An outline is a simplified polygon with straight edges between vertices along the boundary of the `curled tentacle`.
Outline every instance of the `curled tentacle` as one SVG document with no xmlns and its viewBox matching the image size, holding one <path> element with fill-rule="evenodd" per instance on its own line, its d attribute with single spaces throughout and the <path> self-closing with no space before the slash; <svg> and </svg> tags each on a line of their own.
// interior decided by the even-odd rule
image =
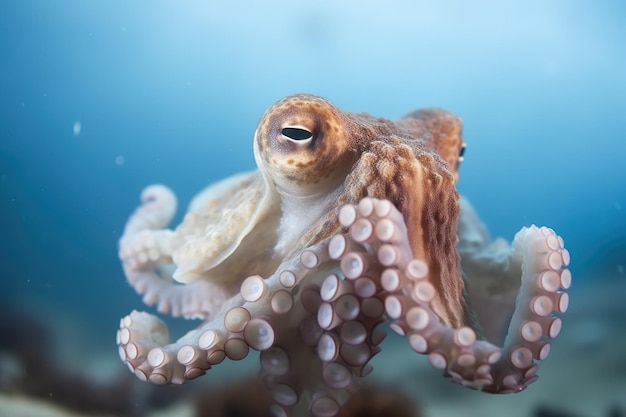
<svg viewBox="0 0 626 417">
<path fill-rule="evenodd" d="M 128 220 L 119 244 L 119 254 L 125 274 L 129 283 L 143 299 L 147 305 L 157 305 L 157 309 L 160 313 L 169 314 L 175 317 L 204 318 L 214 313 L 217 306 L 221 305 L 224 295 L 223 289 L 206 281 L 199 281 L 187 286 L 178 285 L 172 278 L 172 259 L 174 232 L 166 228 L 176 212 L 177 202 L 174 193 L 168 188 L 162 185 L 153 185 L 145 188 L 141 195 L 142 203 Z"/>
<path fill-rule="evenodd" d="M 503 393 L 521 391 L 530 383 L 537 379 L 536 373 L 537 369 L 536 360 L 544 360 L 550 352 L 550 341 L 558 335 L 561 329 L 562 322 L 559 316 L 568 309 L 569 297 L 566 291 L 571 283 L 571 274 L 567 267 L 569 263 L 569 253 L 564 247 L 563 240 L 552 230 L 545 227 L 540 228 L 533 225 L 518 232 L 514 238 L 511 259 L 521 260 L 521 285 L 516 299 L 515 308 L 504 342 L 502 358 L 493 366 L 494 383 L 482 389 L 486 391 Z"/>
<path fill-rule="evenodd" d="M 302 313 L 295 308 L 298 302 L 306 303 L 306 292 L 300 293 L 300 282 L 305 272 L 299 257 L 286 264 L 284 269 L 265 279 L 259 276 L 251 276 L 243 280 L 239 292 L 223 303 L 220 312 L 195 329 L 171 344 L 164 323 L 153 315 L 135 311 L 121 320 L 117 338 L 121 358 L 140 379 L 162 384 L 166 383 L 179 384 L 202 375 L 212 366 L 216 365 L 226 358 L 240 360 L 247 356 L 250 349 L 264 351 L 274 346 L 277 330 L 286 327 L 298 327 Z M 314 251 L 305 251 L 304 256 Z"/>
<path fill-rule="evenodd" d="M 551 229 L 532 227 L 523 229 L 516 236 L 510 256 L 512 264 L 520 264 L 522 279 L 514 313 L 509 326 L 509 333 L 502 348 L 480 339 L 474 329 L 465 326 L 457 329 L 446 326 L 434 312 L 431 303 L 434 296 L 434 290 L 430 280 L 438 278 L 430 276 L 426 263 L 421 260 L 411 259 L 411 249 L 401 236 L 407 231 L 395 207 L 388 209 L 387 203 L 375 200 L 374 204 L 381 209 L 364 213 L 358 206 L 345 206 L 340 217 L 344 226 L 357 229 L 349 239 L 368 242 L 370 253 L 375 249 L 379 263 L 386 267 L 377 279 L 387 295 L 384 300 L 386 314 L 392 319 L 391 328 L 399 334 L 407 336 L 411 347 L 418 353 L 427 354 L 433 366 L 440 368 L 455 382 L 492 392 L 505 392 L 520 391 L 536 379 L 536 360 L 544 359 L 549 351 L 549 339 L 557 337 L 561 323 L 557 315 L 566 311 L 568 299 L 565 292 L 572 278 L 566 267 L 570 259 L 562 240 Z M 353 252 L 344 254 L 342 260 L 349 259 L 343 272 L 354 280 L 366 274 L 367 257 Z M 376 230 L 372 234 L 362 230 Z M 365 225 L 368 220 L 372 225 Z"/>
</svg>

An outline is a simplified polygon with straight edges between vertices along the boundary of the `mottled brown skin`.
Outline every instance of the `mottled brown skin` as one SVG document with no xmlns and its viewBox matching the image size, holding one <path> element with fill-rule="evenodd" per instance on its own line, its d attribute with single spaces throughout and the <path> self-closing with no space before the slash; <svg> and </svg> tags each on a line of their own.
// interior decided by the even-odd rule
<svg viewBox="0 0 626 417">
<path fill-rule="evenodd" d="M 458 167 L 465 146 L 461 134 L 462 121 L 445 110 L 431 109 L 412 112 L 396 122 L 362 113 L 343 112 L 323 98 L 309 95 L 294 95 L 279 101 L 267 111 L 259 123 L 255 139 L 255 149 L 261 161 L 260 167 L 284 194 L 302 196 L 338 194 L 324 212 L 326 213 L 301 240 L 302 247 L 310 246 L 334 235 L 341 227 L 337 220 L 339 208 L 345 204 L 357 204 L 364 196 L 390 200 L 402 213 L 406 222 L 414 258 L 425 260 L 429 266 L 429 278 L 438 293 L 433 307 L 444 323 L 455 328 L 473 324 L 466 300 L 463 278 L 460 271 L 460 259 L 456 249 L 459 211 L 459 196 L 455 187 Z M 312 134 L 308 139 L 293 139 L 285 128 L 304 129 Z"/>
</svg>

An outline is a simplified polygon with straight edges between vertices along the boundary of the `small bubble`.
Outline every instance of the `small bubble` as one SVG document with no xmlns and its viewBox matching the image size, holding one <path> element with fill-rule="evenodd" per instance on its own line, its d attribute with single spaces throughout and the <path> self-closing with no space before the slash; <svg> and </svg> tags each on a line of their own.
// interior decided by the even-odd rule
<svg viewBox="0 0 626 417">
<path fill-rule="evenodd" d="M 80 121 L 76 121 L 73 126 L 73 132 L 75 136 L 76 136 L 80 135 L 82 127 L 81 123 Z"/>
<path fill-rule="evenodd" d="M 115 164 L 119 166 L 123 165 L 125 163 L 125 159 L 124 156 L 120 155 L 118 155 L 115 159 Z"/>
</svg>

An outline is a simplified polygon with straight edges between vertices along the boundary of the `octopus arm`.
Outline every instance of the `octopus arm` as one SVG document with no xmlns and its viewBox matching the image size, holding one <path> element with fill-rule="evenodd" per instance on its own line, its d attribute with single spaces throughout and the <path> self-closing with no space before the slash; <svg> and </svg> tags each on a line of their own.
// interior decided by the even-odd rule
<svg viewBox="0 0 626 417">
<path fill-rule="evenodd" d="M 458 194 L 455 188 L 455 178 L 442 159 L 431 151 L 424 142 L 418 141 L 403 143 L 392 138 L 388 141 L 377 141 L 372 143 L 370 151 L 364 152 L 348 177 L 346 188 L 349 192 L 348 202 L 357 202 L 365 196 L 389 199 L 404 216 L 413 257 L 425 260 L 429 266 L 429 274 L 428 279 L 435 288 L 437 295 L 433 303 L 434 311 L 445 324 L 455 327 L 472 324 L 472 316 L 466 301 L 464 284 L 460 269 L 460 260 L 457 250 Z"/>
<path fill-rule="evenodd" d="M 395 207 L 390 209 L 385 201 L 373 201 L 374 209 L 369 209 L 371 199 L 364 199 L 356 206 L 345 206 L 340 215 L 343 225 L 349 227 L 352 241 L 364 242 L 373 249 L 367 251 L 377 253 L 378 262 L 388 267 L 379 276 L 380 284 L 385 291 L 384 305 L 387 316 L 392 319 L 391 328 L 399 334 L 407 336 L 411 347 L 418 353 L 427 354 L 432 365 L 444 370 L 445 375 L 457 383 L 494 393 L 518 392 L 537 379 L 537 361 L 545 359 L 550 352 L 550 340 L 558 336 L 561 326 L 560 314 L 564 313 L 569 305 L 567 291 L 571 282 L 571 275 L 568 269 L 569 253 L 564 247 L 563 240 L 550 229 L 536 226 L 525 227 L 515 236 L 509 256 L 508 273 L 517 276 L 518 291 L 516 295 L 513 312 L 508 325 L 508 333 L 500 346 L 480 338 L 476 331 L 469 326 L 453 327 L 441 321 L 435 309 L 437 290 L 430 279 L 430 266 L 426 260 L 413 255 L 401 214 Z M 368 275 L 363 271 L 353 272 L 348 269 L 343 272 L 348 276 Z M 344 265 L 360 264 L 350 261 Z M 372 261 L 359 263 L 371 265 Z M 347 254 L 347 258 L 356 256 Z"/>
<path fill-rule="evenodd" d="M 368 363 L 377 352 L 385 334 L 376 329 L 388 316 L 394 331 L 407 337 L 411 348 L 418 353 L 427 355 L 432 365 L 443 370 L 446 376 L 459 383 L 489 392 L 518 392 L 536 379 L 536 360 L 544 359 L 549 351 L 549 340 L 558 334 L 560 319 L 556 316 L 567 308 L 565 289 L 569 286 L 568 256 L 561 239 L 548 228 L 526 227 L 515 238 L 512 251 L 514 259 L 521 259 L 521 286 L 507 336 L 502 347 L 478 338 L 474 330 L 468 327 L 454 328 L 442 322 L 433 309 L 437 290 L 429 280 L 429 263 L 413 255 L 403 214 L 390 201 L 365 198 L 356 205 L 346 204 L 339 210 L 338 221 L 345 230 L 287 260 L 269 277 L 250 276 L 242 282 L 239 292 L 224 303 L 220 313 L 173 343 L 169 342 L 165 325 L 155 316 L 135 311 L 122 319 L 117 336 L 120 356 L 139 378 L 156 383 L 181 383 L 199 376 L 226 358 L 238 360 L 246 356 L 250 349 L 261 350 L 261 366 L 273 396 L 275 410 L 288 414 L 308 404 L 308 412 L 314 416 L 335 415 L 358 385 L 358 381 L 372 370 Z"/>
<path fill-rule="evenodd" d="M 294 338 L 298 339 L 298 328 L 304 312 L 296 308 L 299 302 L 315 304 L 307 290 L 304 297 L 297 287 L 306 274 L 306 269 L 302 268 L 300 257 L 318 257 L 327 245 L 320 245 L 319 248 L 310 248 L 304 254 L 284 263 L 281 269 L 266 279 L 256 275 L 246 278 L 241 284 L 239 291 L 224 302 L 220 312 L 174 342 L 170 341 L 166 326 L 158 317 L 144 312 L 133 311 L 121 320 L 117 338 L 121 357 L 139 378 L 159 384 L 179 384 L 199 376 L 225 359 L 240 360 L 247 356 L 250 349 L 265 351 L 274 346 L 273 353 L 277 354 L 275 345 L 278 329 L 294 328 L 293 332 L 287 332 L 281 337 L 282 343 L 294 343 L 289 341 Z M 288 366 L 268 359 L 267 366 L 283 367 Z M 287 341 L 283 338 L 291 334 Z"/>
<path fill-rule="evenodd" d="M 192 201 L 189 212 L 175 232 L 176 243 L 172 258 L 176 268 L 172 275 L 176 281 L 187 284 L 203 279 L 211 279 L 207 273 L 221 264 L 237 250 L 244 239 L 257 226 L 267 220 L 267 216 L 277 211 L 278 198 L 258 171 L 237 175 L 209 187 L 203 191 Z"/>
<path fill-rule="evenodd" d="M 492 241 L 486 228 L 467 199 L 461 197 L 460 202 L 461 214 L 459 220 L 459 239 L 458 250 L 461 257 L 461 263 L 467 286 L 470 302 L 481 331 L 482 336 L 493 343 L 500 345 L 504 342 L 508 324 L 513 314 L 515 307 L 515 299 L 519 291 L 520 283 L 520 273 L 523 261 L 519 252 L 515 253 L 512 246 L 501 238 Z"/>
<path fill-rule="evenodd" d="M 515 332 L 509 326 L 516 309 L 516 301 L 524 289 L 524 284 L 536 279 L 533 275 L 534 260 L 541 254 L 553 256 L 545 259 L 545 270 L 534 270 L 540 279 L 554 279 L 553 285 L 548 285 L 550 302 L 543 296 L 537 295 L 536 303 L 544 302 L 554 306 L 558 312 L 567 308 L 568 296 L 564 291 L 570 286 L 571 274 L 565 267 L 569 261 L 569 254 L 563 247 L 562 239 L 549 229 L 532 227 L 522 229 L 514 238 L 512 244 L 508 244 L 504 239 L 491 240 L 486 228 L 467 199 L 461 198 L 460 204 L 461 210 L 459 225 L 459 243 L 458 248 L 473 310 L 482 330 L 482 335 L 489 341 L 498 345 L 504 345 L 506 336 Z M 551 268 L 560 262 L 559 254 L 564 265 L 562 268 Z M 559 275 L 560 281 L 549 270 L 551 269 Z M 537 283 L 542 289 L 545 284 L 541 281 Z M 560 326 L 560 319 L 556 319 L 556 326 Z M 553 321 L 548 318 L 539 321 Z M 559 288 L 553 286 L 560 283 Z M 551 254 L 555 249 L 557 254 Z M 532 309 L 538 308 L 539 304 Z"/>
<path fill-rule="evenodd" d="M 243 187 L 249 187 L 253 182 L 255 178 L 259 176 L 259 171 L 253 171 L 236 174 L 222 180 L 210 184 L 193 197 L 188 208 L 188 213 L 202 213 L 210 207 L 219 206 L 219 202 L 232 195 L 234 191 Z"/>
<path fill-rule="evenodd" d="M 142 203 L 129 218 L 119 244 L 119 255 L 127 280 L 137 293 L 143 296 L 143 301 L 148 305 L 156 305 L 159 312 L 177 317 L 182 316 L 188 318 L 204 318 L 213 314 L 223 302 L 224 289 L 207 281 L 199 281 L 186 286 L 179 285 L 172 279 L 172 256 L 176 242 L 174 230 L 165 229 L 175 214 L 177 203 L 174 193 L 168 188 L 162 185 L 153 185 L 146 188 L 141 195 Z"/>
</svg>

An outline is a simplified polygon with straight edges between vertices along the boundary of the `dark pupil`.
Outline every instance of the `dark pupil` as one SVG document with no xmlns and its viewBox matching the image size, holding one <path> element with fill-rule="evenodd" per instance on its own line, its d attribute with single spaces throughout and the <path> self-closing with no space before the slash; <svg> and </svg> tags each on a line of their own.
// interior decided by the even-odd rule
<svg viewBox="0 0 626 417">
<path fill-rule="evenodd" d="M 312 137 L 312 133 L 309 131 L 304 129 L 296 128 L 283 128 L 282 130 L 282 134 L 287 137 L 294 140 L 304 140 L 309 139 Z"/>
</svg>

